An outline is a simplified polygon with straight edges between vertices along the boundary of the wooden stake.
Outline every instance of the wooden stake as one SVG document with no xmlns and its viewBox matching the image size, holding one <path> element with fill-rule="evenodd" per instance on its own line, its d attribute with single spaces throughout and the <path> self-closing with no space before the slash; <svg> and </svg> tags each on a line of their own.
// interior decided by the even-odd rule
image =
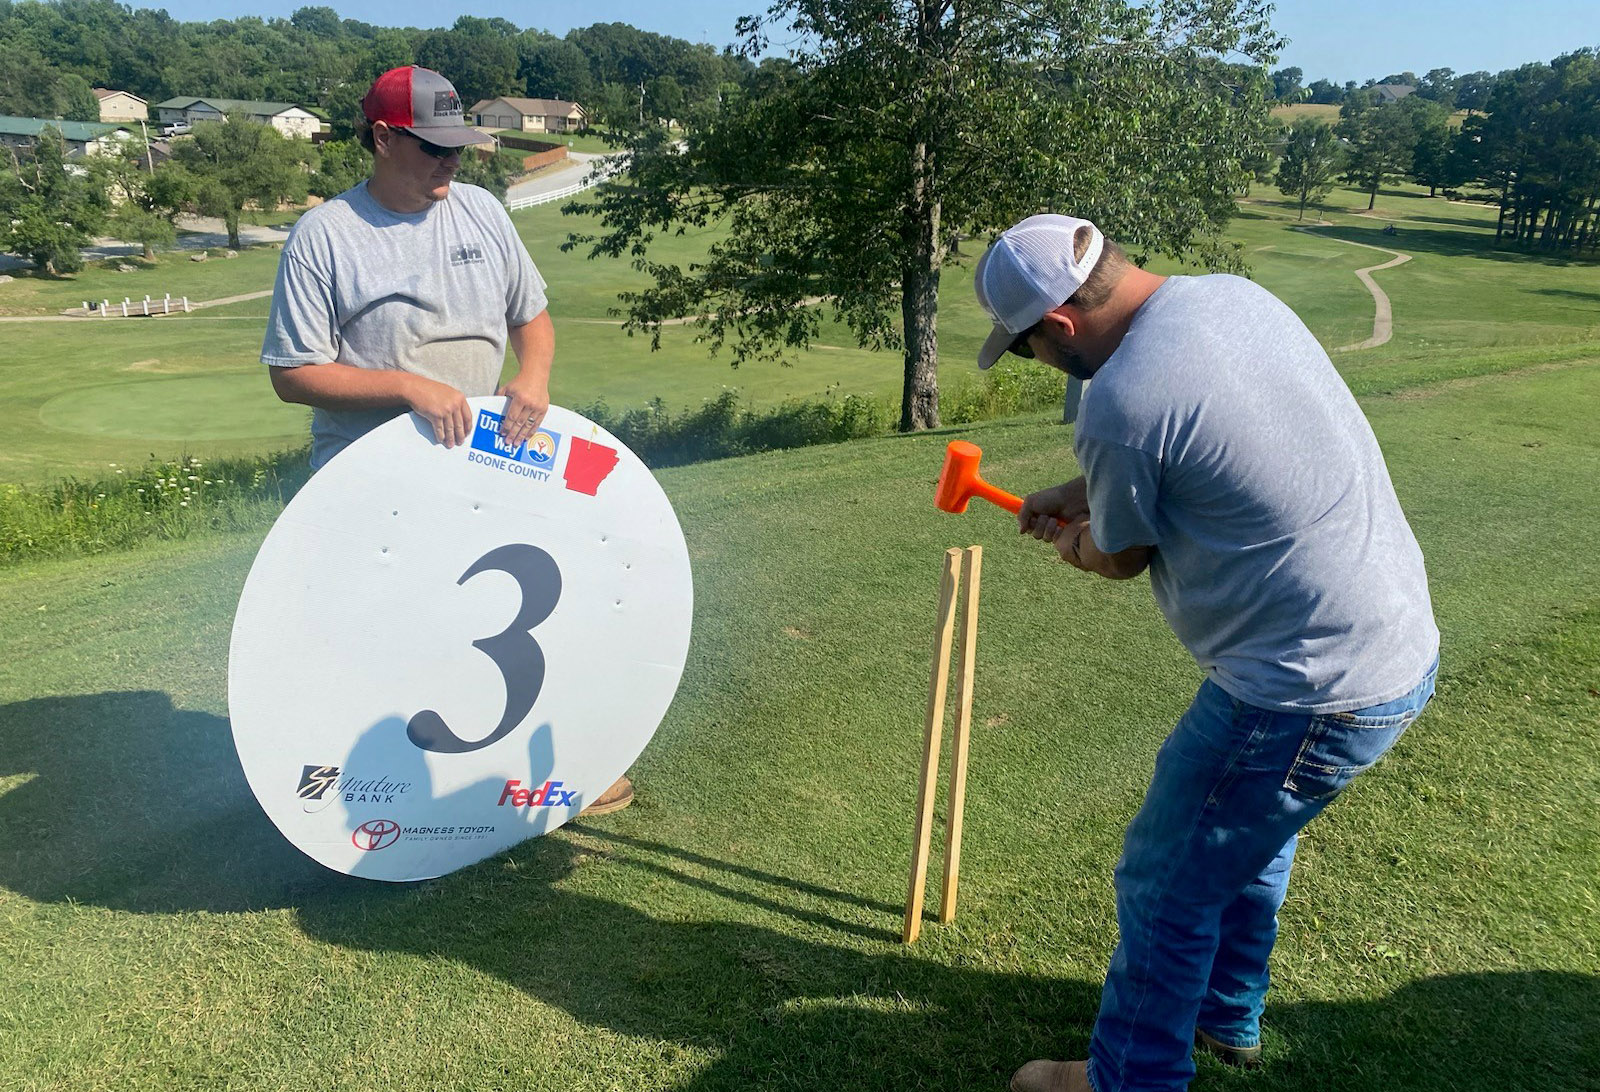
<svg viewBox="0 0 1600 1092">
<path fill-rule="evenodd" d="M 932 669 L 925 725 L 924 751 L 913 840 L 913 854 L 902 937 L 904 943 L 913 943 L 920 933 L 926 873 L 929 856 L 940 743 L 942 735 L 950 655 L 954 628 L 954 610 L 959 577 L 956 563 L 964 551 L 953 548 L 946 551 L 941 580 Z"/>
<path fill-rule="evenodd" d="M 951 770 L 947 803 L 947 824 L 944 869 L 939 916 L 941 922 L 948 923 L 955 918 L 961 845 L 967 763 L 969 749 L 977 632 L 978 608 L 983 549 L 975 544 L 964 552 L 961 582 L 965 585 L 962 603 L 957 690 L 957 717 L 952 744 Z"/>
</svg>

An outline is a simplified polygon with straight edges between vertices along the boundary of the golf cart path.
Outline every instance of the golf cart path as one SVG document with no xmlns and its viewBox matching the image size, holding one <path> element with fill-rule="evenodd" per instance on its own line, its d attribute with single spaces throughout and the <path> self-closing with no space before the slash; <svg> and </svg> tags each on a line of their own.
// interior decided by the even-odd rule
<svg viewBox="0 0 1600 1092">
<path fill-rule="evenodd" d="M 1373 298 L 1375 306 L 1372 335 L 1363 341 L 1337 347 L 1333 352 L 1347 352 L 1379 347 L 1393 338 L 1392 306 L 1388 297 L 1371 276 L 1375 272 L 1395 267 L 1412 260 L 1412 255 L 1390 249 L 1342 239 L 1332 239 L 1335 241 L 1392 255 L 1392 259 L 1384 263 L 1356 270 L 1356 275 L 1368 289 Z M 1296 227 L 1295 230 L 1325 238 L 1309 227 Z"/>
<path fill-rule="evenodd" d="M 72 309 L 67 313 L 52 315 L 18 316 L 0 316 L 0 323 L 71 321 L 78 322 L 88 319 L 102 321 L 96 313 L 86 314 L 81 307 Z M 191 311 L 270 297 L 274 290 L 269 289 L 203 301 L 190 301 Z M 153 314 L 149 316 L 129 314 L 129 318 L 141 318 L 174 317 L 184 313 L 180 311 L 175 311 L 168 315 Z M 112 314 L 105 321 L 120 319 L 120 315 Z"/>
</svg>

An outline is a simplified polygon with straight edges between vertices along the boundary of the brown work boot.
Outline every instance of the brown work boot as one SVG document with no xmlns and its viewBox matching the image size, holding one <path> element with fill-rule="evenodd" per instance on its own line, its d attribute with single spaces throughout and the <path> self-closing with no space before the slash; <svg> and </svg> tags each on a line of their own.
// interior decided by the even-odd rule
<svg viewBox="0 0 1600 1092">
<path fill-rule="evenodd" d="M 1012 1092 L 1093 1092 L 1087 1077 L 1087 1061 L 1069 1061 L 1034 1060 L 1025 1064 L 1012 1076 L 1009 1087 Z"/>
<path fill-rule="evenodd" d="M 1256 1069 L 1262 1066 L 1262 1048 L 1258 1045 L 1250 1047 L 1241 1047 L 1225 1044 L 1197 1027 L 1195 1035 L 1195 1044 L 1196 1048 L 1217 1058 L 1227 1065 L 1245 1069 Z"/>
<path fill-rule="evenodd" d="M 633 786 L 629 778 L 623 775 L 598 798 L 580 812 L 580 817 L 590 817 L 606 815 L 622 810 L 631 804 L 634 796 Z"/>
</svg>

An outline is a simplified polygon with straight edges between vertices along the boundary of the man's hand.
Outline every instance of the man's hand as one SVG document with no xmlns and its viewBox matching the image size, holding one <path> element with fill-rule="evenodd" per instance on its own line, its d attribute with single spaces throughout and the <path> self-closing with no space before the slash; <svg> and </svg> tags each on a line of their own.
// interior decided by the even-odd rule
<svg viewBox="0 0 1600 1092">
<path fill-rule="evenodd" d="M 502 440 L 513 449 L 530 438 L 549 410 L 548 372 L 525 369 L 499 389 L 496 394 L 507 397 L 500 428 Z"/>
<path fill-rule="evenodd" d="M 1076 520 L 1087 520 L 1089 513 L 1085 478 L 1080 476 L 1072 481 L 1027 495 L 1018 514 L 1019 533 L 1032 535 L 1037 539 L 1055 541 L 1067 525 Z"/>
<path fill-rule="evenodd" d="M 406 402 L 410 409 L 427 420 L 432 427 L 436 441 L 449 449 L 468 441 L 472 433 L 473 414 L 465 396 L 454 387 L 419 375 L 409 374 L 405 392 Z"/>
</svg>

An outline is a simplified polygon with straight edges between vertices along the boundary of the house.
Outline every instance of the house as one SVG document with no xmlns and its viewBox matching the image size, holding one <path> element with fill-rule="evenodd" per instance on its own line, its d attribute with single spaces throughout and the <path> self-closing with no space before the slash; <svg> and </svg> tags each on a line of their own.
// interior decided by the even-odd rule
<svg viewBox="0 0 1600 1092">
<path fill-rule="evenodd" d="M 1389 104 L 1397 102 L 1413 94 L 1416 90 L 1415 86 L 1398 84 L 1376 84 L 1372 89 L 1376 96 L 1376 102 L 1380 104 Z"/>
<path fill-rule="evenodd" d="M 564 100 L 500 97 L 479 102 L 468 112 L 474 124 L 482 128 L 540 133 L 565 133 L 587 127 L 587 113 L 580 104 Z"/>
<path fill-rule="evenodd" d="M 190 127 L 199 121 L 222 121 L 229 112 L 241 111 L 254 121 L 273 126 L 286 136 L 308 139 L 321 128 L 321 121 L 307 110 L 290 103 L 205 97 L 179 96 L 156 104 L 158 120 L 165 130 L 175 126 Z"/>
<path fill-rule="evenodd" d="M 125 91 L 93 87 L 92 91 L 98 101 L 101 122 L 108 123 L 146 120 L 149 115 L 146 100 Z"/>
<path fill-rule="evenodd" d="M 137 139 L 137 127 L 123 124 L 66 121 L 62 120 L 0 116 L 0 145 L 19 148 L 31 146 L 45 127 L 52 127 L 60 131 L 66 143 L 69 158 L 109 154 L 115 152 L 123 141 Z"/>
</svg>

